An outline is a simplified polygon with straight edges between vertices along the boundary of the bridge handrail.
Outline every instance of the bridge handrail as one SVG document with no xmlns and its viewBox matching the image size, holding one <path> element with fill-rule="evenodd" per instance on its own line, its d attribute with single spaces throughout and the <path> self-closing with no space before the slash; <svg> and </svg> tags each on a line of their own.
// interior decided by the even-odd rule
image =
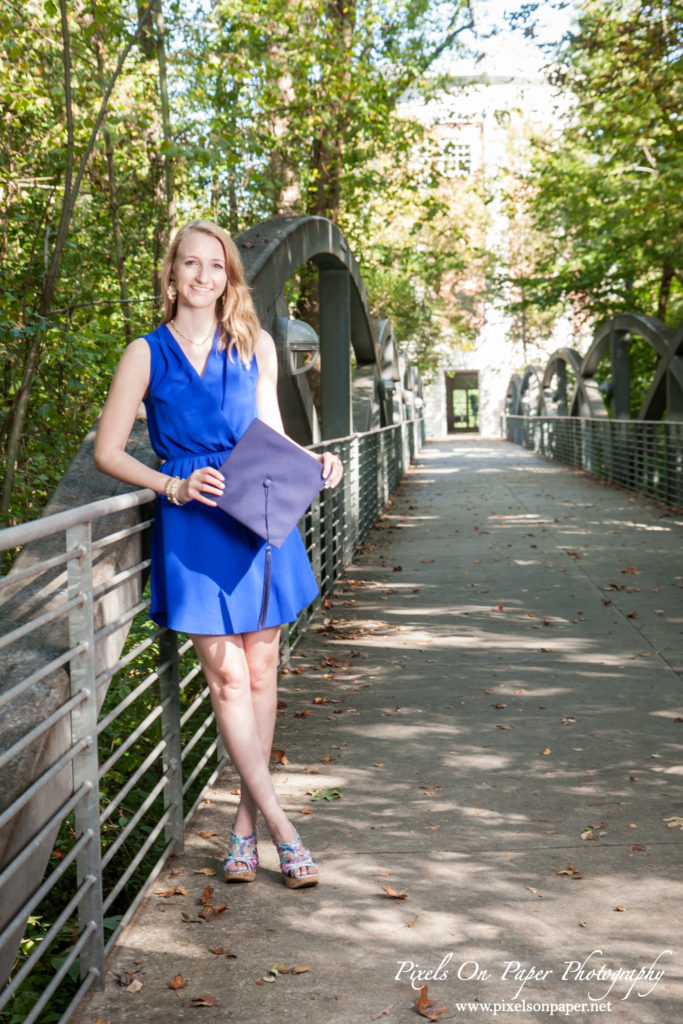
<svg viewBox="0 0 683 1024">
<path fill-rule="evenodd" d="M 0 531 L 0 551 L 6 551 L 86 523 L 91 523 L 108 515 L 138 507 L 156 499 L 156 492 L 150 489 L 141 489 L 101 499 L 60 512 L 50 514 L 35 520 L 5 528 Z"/>
<path fill-rule="evenodd" d="M 57 775 L 68 772 L 70 796 L 39 819 L 41 826 L 22 847 L 11 849 L 11 828 L 0 831 L 5 867 L 0 873 L 3 891 L 11 892 L 12 880 L 39 842 L 52 845 L 55 831 L 66 814 L 74 814 L 74 838 L 65 856 L 53 862 L 45 879 L 36 878 L 34 891 L 17 893 L 16 905 L 0 924 L 0 951 L 9 974 L 27 917 L 35 916 L 40 900 L 78 869 L 68 906 L 22 962 L 0 996 L 0 1013 L 20 994 L 22 984 L 52 956 L 63 925 L 78 917 L 78 939 L 69 946 L 56 973 L 47 982 L 41 974 L 39 997 L 27 1007 L 24 1024 L 36 1022 L 78 959 L 81 979 L 60 1023 L 65 1024 L 89 988 L 104 984 L 104 958 L 169 855 L 182 852 L 184 825 L 224 761 L 211 714 L 209 692 L 186 643 L 170 631 L 156 628 L 122 655 L 112 669 L 96 673 L 94 645 L 136 612 L 145 615 L 148 597 L 115 622 L 95 621 L 96 597 L 111 588 L 123 587 L 132 575 L 145 573 L 149 561 L 142 549 L 134 564 L 97 586 L 93 586 L 93 563 L 106 547 L 134 533 L 145 537 L 152 520 L 123 528 L 114 522 L 112 535 L 92 541 L 92 525 L 109 514 L 146 504 L 155 492 L 140 489 L 6 529 L 0 535 L 0 549 L 64 533 L 66 550 L 49 560 L 52 568 L 62 568 L 61 578 L 50 576 L 47 589 L 68 622 L 68 650 L 56 652 L 58 661 L 69 669 L 70 688 L 56 708 L 46 708 L 42 723 L 22 735 L 4 729 L 2 740 L 5 761 L 29 756 L 44 733 L 62 723 L 65 731 L 61 748 L 52 747 L 40 767 L 40 774 L 0 810 L 2 822 L 12 822 L 47 791 Z M 338 489 L 322 492 L 300 525 L 323 595 L 328 593 L 357 546 L 370 529 L 423 442 L 423 420 L 415 419 L 323 443 L 343 458 L 346 476 Z M 108 726 L 122 715 L 134 716 L 126 738 L 100 759 L 97 746 L 106 740 Z M 4 640 L 23 639 L 34 622 L 53 615 L 31 596 L 30 601 L 18 601 L 31 612 Z M 43 568 L 42 562 L 0 579 L 0 590 L 14 590 Z M 317 602 L 291 628 L 282 652 L 286 664 L 290 646 L 303 629 Z M 125 759 L 134 745 L 144 741 L 150 749 L 132 772 Z M 130 889 L 133 895 L 119 920 L 106 931 L 105 922 Z M 115 856 L 125 843 L 133 846 L 141 833 L 147 836 L 120 866 Z M 110 684 L 124 672 L 133 689 L 121 696 Z M 29 676 L 7 696 L 10 702 L 35 681 Z M 158 663 L 150 669 L 146 662 L 151 645 L 159 645 Z M 132 801 L 140 802 L 125 823 L 120 813 Z M 98 717 L 98 708 L 107 689 L 112 698 Z M 106 806 L 100 808 L 99 791 L 106 793 Z M 55 661 L 43 667 L 46 674 L 54 669 Z"/>
<path fill-rule="evenodd" d="M 549 416 L 512 415 L 506 414 L 504 432 L 507 439 L 539 454 L 588 472 L 600 478 L 638 492 L 675 507 L 683 507 L 683 420 L 652 420 L 610 419 L 606 417 Z"/>
</svg>

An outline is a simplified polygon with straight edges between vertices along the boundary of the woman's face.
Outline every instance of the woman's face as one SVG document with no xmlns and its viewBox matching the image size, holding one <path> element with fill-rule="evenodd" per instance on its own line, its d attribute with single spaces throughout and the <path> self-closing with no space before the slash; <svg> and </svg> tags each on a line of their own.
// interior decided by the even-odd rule
<svg viewBox="0 0 683 1024">
<path fill-rule="evenodd" d="M 198 309 L 209 307 L 213 308 L 225 290 L 227 283 L 226 261 L 223 247 L 218 239 L 202 231 L 189 231 L 181 240 L 172 269 L 171 279 L 175 282 L 178 294 L 178 308 L 183 305 Z"/>
</svg>

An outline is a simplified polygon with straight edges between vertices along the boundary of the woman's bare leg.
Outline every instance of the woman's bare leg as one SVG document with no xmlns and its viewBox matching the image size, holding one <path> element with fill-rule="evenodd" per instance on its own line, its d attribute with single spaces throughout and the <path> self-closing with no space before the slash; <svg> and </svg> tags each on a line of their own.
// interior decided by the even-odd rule
<svg viewBox="0 0 683 1024">
<path fill-rule="evenodd" d="M 234 828 L 239 835 L 249 835 L 255 827 L 258 811 L 262 814 L 272 838 L 278 842 L 291 842 L 298 834 L 278 803 L 270 774 L 269 763 L 277 710 L 277 668 L 279 628 L 231 636 L 193 636 L 192 640 L 208 683 L 218 728 L 225 747 L 240 777 L 242 793 Z M 315 873 L 312 869 L 304 868 L 301 873 Z"/>
<path fill-rule="evenodd" d="M 253 634 L 221 636 L 192 636 L 193 641 L 208 684 L 219 733 L 247 794 L 247 807 L 240 809 L 239 827 L 254 826 L 253 808 L 260 810 L 273 837 L 278 841 L 289 841 L 295 832 L 277 801 L 269 771 L 270 748 L 264 749 L 274 729 L 273 705 L 276 700 L 275 672 L 256 672 L 256 660 L 264 667 L 270 659 L 263 655 L 270 648 L 277 659 L 277 629 L 267 631 L 269 638 L 262 637 L 260 645 L 253 644 Z M 250 658 L 257 676 L 257 700 L 253 696 Z M 256 648 L 261 646 L 262 658 L 256 658 Z"/>
<path fill-rule="evenodd" d="M 276 628 L 242 635 L 243 648 L 248 667 L 254 717 L 266 764 L 270 762 L 277 712 L 277 672 L 280 630 Z M 250 835 L 256 826 L 259 806 L 242 779 L 241 797 L 236 816 L 234 828 L 239 835 Z"/>
</svg>

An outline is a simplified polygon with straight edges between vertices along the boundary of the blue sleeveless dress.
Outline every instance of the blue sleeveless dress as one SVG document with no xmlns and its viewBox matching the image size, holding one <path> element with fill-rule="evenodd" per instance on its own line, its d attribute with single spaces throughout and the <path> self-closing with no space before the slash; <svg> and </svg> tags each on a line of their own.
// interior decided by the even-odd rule
<svg viewBox="0 0 683 1024">
<path fill-rule="evenodd" d="M 217 635 L 236 634 L 256 630 L 262 601 L 266 542 L 221 510 L 193 501 L 182 507 L 174 506 L 164 495 L 157 499 L 152 546 L 150 617 L 160 625 L 186 633 Z M 234 352 L 231 358 L 214 343 L 203 376 L 198 374 L 165 324 L 145 337 L 151 352 L 150 382 L 145 400 L 151 445 L 163 461 L 159 471 L 185 478 L 195 469 L 209 465 L 218 469 L 257 414 L 256 397 L 258 370 L 255 355 L 248 370 Z M 319 590 L 300 535 L 296 527 L 279 549 L 272 548 L 271 586 L 265 628 L 294 621 L 300 611 L 314 600 Z"/>
</svg>

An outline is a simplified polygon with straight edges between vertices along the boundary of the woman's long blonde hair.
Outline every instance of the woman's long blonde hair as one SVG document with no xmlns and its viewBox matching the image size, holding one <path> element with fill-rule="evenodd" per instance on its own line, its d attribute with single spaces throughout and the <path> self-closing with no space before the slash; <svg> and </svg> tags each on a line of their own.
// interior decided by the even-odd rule
<svg viewBox="0 0 683 1024">
<path fill-rule="evenodd" d="M 177 308 L 177 296 L 171 298 L 169 291 L 173 267 L 180 244 L 185 236 L 192 231 L 199 231 L 214 237 L 221 243 L 225 256 L 225 266 L 227 277 L 226 289 L 216 303 L 216 317 L 218 321 L 220 334 L 219 341 L 223 347 L 227 346 L 229 355 L 234 348 L 245 367 L 250 365 L 261 328 L 244 275 L 242 263 L 237 247 L 226 231 L 214 222 L 202 219 L 189 222 L 179 229 L 169 246 L 163 260 L 161 285 L 164 305 L 164 324 L 174 319 Z"/>
</svg>

